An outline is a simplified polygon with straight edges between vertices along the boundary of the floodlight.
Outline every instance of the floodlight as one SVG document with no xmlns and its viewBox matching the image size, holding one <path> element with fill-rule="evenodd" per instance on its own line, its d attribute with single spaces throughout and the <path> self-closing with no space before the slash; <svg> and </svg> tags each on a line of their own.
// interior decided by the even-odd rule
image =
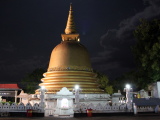
<svg viewBox="0 0 160 120">
<path fill-rule="evenodd" d="M 77 85 L 76 84 L 75 89 L 79 89 L 79 86 Z"/>
<path fill-rule="evenodd" d="M 129 90 L 130 86 L 129 83 L 128 85 L 127 83 L 126 88 L 128 88 Z"/>
<path fill-rule="evenodd" d="M 45 89 L 45 86 L 41 86 L 42 89 Z"/>
</svg>

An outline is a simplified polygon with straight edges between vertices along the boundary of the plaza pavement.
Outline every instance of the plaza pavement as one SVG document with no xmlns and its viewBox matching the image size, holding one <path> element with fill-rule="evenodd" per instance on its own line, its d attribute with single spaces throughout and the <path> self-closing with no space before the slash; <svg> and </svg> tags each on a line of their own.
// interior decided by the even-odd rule
<svg viewBox="0 0 160 120">
<path fill-rule="evenodd" d="M 160 120 L 160 115 L 148 115 L 150 116 L 146 115 L 139 115 L 137 116 L 116 116 L 100 117 L 87 117 L 71 118 L 63 118 L 47 117 L 33 117 L 29 118 L 23 117 L 0 117 L 0 120 Z"/>
</svg>

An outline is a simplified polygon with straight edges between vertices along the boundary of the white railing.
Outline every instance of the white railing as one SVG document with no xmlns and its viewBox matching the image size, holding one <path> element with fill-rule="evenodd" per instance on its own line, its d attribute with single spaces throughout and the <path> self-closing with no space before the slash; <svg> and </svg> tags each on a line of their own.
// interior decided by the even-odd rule
<svg viewBox="0 0 160 120">
<path fill-rule="evenodd" d="M 153 106 L 138 106 L 137 108 L 137 112 L 148 112 L 146 111 L 154 112 L 155 111 L 155 107 Z"/>
<path fill-rule="evenodd" d="M 125 111 L 123 112 L 129 111 L 127 112 L 132 112 L 132 105 L 122 104 L 120 105 L 115 103 L 111 105 L 108 103 L 107 103 L 104 105 L 103 105 L 99 103 L 97 104 L 89 103 L 87 104 L 83 103 L 80 105 L 80 109 L 82 113 L 85 113 L 87 109 L 92 109 L 93 114 L 94 113 L 96 113 L 103 112 L 101 113 L 106 112 L 122 112 Z"/>
<path fill-rule="evenodd" d="M 81 104 L 80 105 L 80 109 L 82 113 L 86 113 L 87 108 L 88 109 L 92 109 L 92 112 L 95 113 L 100 113 L 115 112 L 133 112 L 133 109 L 132 104 L 119 104 L 121 105 L 114 103 L 112 105 L 108 103 L 107 103 L 104 105 L 103 105 L 99 103 L 97 104 L 93 103 L 95 104 L 91 103 L 83 103 Z M 137 111 L 140 112 L 153 112 L 155 110 L 155 106 L 145 106 L 143 107 L 137 107 Z"/>
<path fill-rule="evenodd" d="M 92 112 L 95 113 L 105 113 L 109 112 L 107 113 L 114 112 L 133 112 L 132 104 L 119 104 L 121 105 L 114 103 L 112 105 L 108 103 L 107 103 L 103 105 L 100 103 L 97 104 L 93 103 L 80 103 L 80 109 L 81 113 L 86 113 L 87 109 L 92 109 Z M 26 109 L 31 109 L 36 112 L 40 112 L 41 108 L 40 104 L 35 103 L 33 106 L 29 103 L 28 102 L 25 106 L 23 103 L 19 103 L 18 106 L 16 103 L 12 103 L 10 106 L 10 104 L 6 102 L 4 105 L 1 102 L 0 105 L 0 112 L 15 112 L 13 111 L 20 112 L 25 112 L 28 110 Z M 151 112 L 155 111 L 155 106 L 137 106 L 137 112 Z M 54 108 L 57 106 L 53 106 L 50 108 L 45 108 L 45 114 L 47 114 L 47 116 L 52 115 L 53 115 L 54 111 Z"/>
<path fill-rule="evenodd" d="M 40 111 L 41 108 L 40 108 L 39 104 L 35 103 L 33 106 L 29 103 L 28 102 L 25 106 L 23 103 L 19 103 L 18 106 L 16 103 L 12 103 L 11 105 L 7 102 L 3 105 L 4 104 L 0 103 L 0 112 L 10 112 L 17 111 L 21 112 L 19 111 L 24 112 L 28 110 L 26 109 L 32 109 L 34 111 L 38 111 L 36 112 Z"/>
</svg>

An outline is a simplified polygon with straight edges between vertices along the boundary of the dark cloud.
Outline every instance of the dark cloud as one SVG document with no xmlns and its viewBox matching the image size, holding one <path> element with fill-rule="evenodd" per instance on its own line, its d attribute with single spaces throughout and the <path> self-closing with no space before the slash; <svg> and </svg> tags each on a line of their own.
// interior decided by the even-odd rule
<svg viewBox="0 0 160 120">
<path fill-rule="evenodd" d="M 9 43 L 7 47 L 4 47 L 1 49 L 8 52 L 12 52 L 16 50 L 18 48 L 13 47 L 13 44 Z"/>
<path fill-rule="evenodd" d="M 10 81 L 15 81 L 23 79 L 26 74 L 31 72 L 37 68 L 43 68 L 47 69 L 49 62 L 50 54 L 52 50 L 55 46 L 61 42 L 61 33 L 63 33 L 66 25 L 67 20 L 70 1 L 64 0 L 52 1 L 40 0 L 36 1 L 28 0 L 9 0 L 0 3 L 0 14 L 1 18 L 0 27 L 0 38 L 1 42 L 0 47 L 0 67 L 1 79 L 7 82 Z M 77 30 L 80 35 L 81 43 L 86 47 L 90 54 L 93 68 L 107 75 L 112 79 L 120 75 L 124 72 L 128 71 L 135 68 L 131 51 L 130 46 L 134 45 L 136 42 L 133 35 L 133 31 L 139 23 L 139 18 L 150 20 L 159 16 L 159 1 L 153 0 L 144 0 L 120 0 L 113 0 L 109 1 L 105 0 L 101 0 L 100 2 L 96 0 L 82 0 L 78 1 L 73 1 L 73 7 L 75 22 Z"/>
<path fill-rule="evenodd" d="M 23 76 L 26 75 L 26 74 L 31 72 L 36 68 L 42 68 L 47 69 L 47 68 L 49 61 L 46 62 L 45 58 L 43 57 L 45 56 L 32 56 L 32 57 L 27 59 L 23 59 L 17 60 L 17 61 L 13 63 L 9 63 L 10 60 L 0 61 L 0 72 L 4 75 L 1 75 L 2 79 L 4 76 L 4 78 L 9 75 L 9 76 L 14 78 L 15 77 L 19 80 L 20 80 L 25 77 Z M 12 82 L 16 79 L 10 79 L 10 82 Z"/>
<path fill-rule="evenodd" d="M 145 5 L 146 4 L 148 3 L 149 4 L 143 11 L 139 12 L 132 16 L 123 20 L 119 23 L 119 28 L 117 29 L 109 29 L 106 34 L 102 35 L 100 39 L 100 44 L 104 49 L 104 51 L 98 53 L 97 56 L 99 57 L 95 57 L 91 58 L 92 64 L 93 64 L 93 68 L 96 69 L 109 76 L 110 80 L 112 80 L 121 75 L 123 74 L 121 73 L 127 72 L 131 70 L 135 69 L 134 58 L 131 51 L 131 46 L 134 46 L 136 43 L 136 41 L 133 35 L 133 32 L 140 23 L 139 20 L 141 18 L 147 20 L 152 20 L 160 17 L 160 0 L 144 0 Z"/>
</svg>

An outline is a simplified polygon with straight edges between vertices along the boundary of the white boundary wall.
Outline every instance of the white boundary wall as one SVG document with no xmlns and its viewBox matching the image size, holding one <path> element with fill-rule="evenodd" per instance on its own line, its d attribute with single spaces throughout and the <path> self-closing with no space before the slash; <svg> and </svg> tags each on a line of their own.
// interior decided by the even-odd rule
<svg viewBox="0 0 160 120">
<path fill-rule="evenodd" d="M 87 111 L 87 109 L 92 109 L 92 112 L 95 113 L 105 113 L 128 112 L 133 112 L 133 109 L 131 104 L 123 104 L 119 105 L 115 103 L 112 104 L 112 105 L 109 103 L 105 103 L 107 104 L 103 105 L 100 103 L 97 104 L 93 103 L 80 103 L 80 111 L 78 112 L 82 113 L 86 113 Z M 0 104 L 0 112 L 27 112 L 27 109 L 32 109 L 34 113 L 35 112 L 41 112 L 41 108 L 39 104 L 37 103 L 36 102 L 33 106 L 29 103 L 28 102 L 25 106 L 23 103 L 19 103 L 18 106 L 16 103 L 12 103 L 11 106 L 9 103 L 5 103 L 3 106 L 1 102 Z M 53 102 L 49 102 L 47 106 L 47 102 L 46 101 L 45 116 L 49 116 L 54 114 L 56 105 L 55 106 L 56 102 L 55 103 Z M 138 105 L 137 110 L 137 112 L 154 112 L 155 110 L 155 106 L 143 106 L 139 107 Z M 52 107 L 51 104 L 54 104 Z"/>
<path fill-rule="evenodd" d="M 29 103 L 28 102 L 25 106 L 23 103 L 19 103 L 18 106 L 16 103 L 12 103 L 11 106 L 7 101 L 3 106 L 1 102 L 0 105 L 0 112 L 27 112 L 27 109 L 31 109 L 36 112 L 41 112 L 41 108 L 40 108 L 39 104 L 35 103 L 33 106 Z"/>
</svg>

